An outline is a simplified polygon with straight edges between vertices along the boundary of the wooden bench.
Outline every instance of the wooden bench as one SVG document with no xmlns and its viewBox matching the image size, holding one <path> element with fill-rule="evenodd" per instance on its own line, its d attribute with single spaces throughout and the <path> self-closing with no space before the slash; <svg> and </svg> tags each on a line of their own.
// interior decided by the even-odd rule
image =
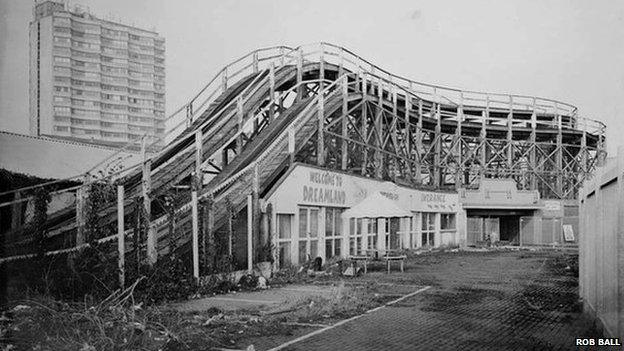
<svg viewBox="0 0 624 351">
<path fill-rule="evenodd" d="M 390 262 L 395 261 L 400 261 L 400 268 L 401 272 L 404 272 L 404 261 L 406 258 L 406 256 L 404 255 L 400 255 L 396 256 L 384 256 L 380 259 L 385 260 L 386 260 L 387 266 L 387 272 L 390 273 Z"/>
<path fill-rule="evenodd" d="M 363 262 L 364 268 L 364 273 L 367 273 L 367 266 L 369 262 L 380 261 L 385 261 L 387 266 L 387 273 L 390 273 L 391 262 L 396 261 L 400 261 L 400 268 L 401 272 L 404 272 L 404 262 L 407 256 L 396 254 L 398 250 L 387 250 L 383 251 L 377 250 L 367 250 L 367 255 L 353 255 L 348 258 L 351 262 L 352 269 L 354 266 L 354 262 Z M 383 252 L 386 254 L 379 255 Z"/>
<path fill-rule="evenodd" d="M 367 263 L 373 259 L 371 256 L 361 255 L 355 255 L 353 256 L 349 256 L 348 258 L 351 262 L 351 266 L 354 270 L 355 273 L 355 269 L 354 264 L 356 262 L 363 262 L 364 269 L 364 273 L 367 273 Z"/>
</svg>

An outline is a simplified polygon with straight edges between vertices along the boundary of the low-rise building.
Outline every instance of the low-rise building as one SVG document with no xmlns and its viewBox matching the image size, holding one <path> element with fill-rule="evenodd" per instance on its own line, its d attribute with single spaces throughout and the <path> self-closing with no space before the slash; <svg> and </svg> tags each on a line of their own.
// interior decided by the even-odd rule
<svg viewBox="0 0 624 351">
<path fill-rule="evenodd" d="M 430 191 L 411 188 L 384 181 L 297 163 L 281 179 L 264 198 L 265 223 L 275 223 L 267 226 L 278 253 L 280 266 L 300 264 L 320 256 L 324 261 L 331 258 L 362 254 L 369 250 L 391 250 L 459 246 L 466 244 L 465 215 L 456 192 Z"/>
</svg>

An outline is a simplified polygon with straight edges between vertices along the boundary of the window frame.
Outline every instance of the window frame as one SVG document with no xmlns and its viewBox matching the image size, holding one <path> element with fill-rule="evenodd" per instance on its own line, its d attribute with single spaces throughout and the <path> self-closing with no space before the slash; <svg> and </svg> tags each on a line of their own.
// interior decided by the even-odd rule
<svg viewBox="0 0 624 351">
<path fill-rule="evenodd" d="M 325 207 L 325 256 L 326 260 L 335 257 L 340 257 L 342 253 L 342 247 L 341 247 L 343 238 L 342 227 L 342 218 L 341 216 L 345 208 Z M 328 235 L 328 218 L 328 213 L 331 213 L 331 224 L 329 228 L 331 228 L 331 235 Z M 330 253 L 328 256 L 328 248 Z"/>
</svg>

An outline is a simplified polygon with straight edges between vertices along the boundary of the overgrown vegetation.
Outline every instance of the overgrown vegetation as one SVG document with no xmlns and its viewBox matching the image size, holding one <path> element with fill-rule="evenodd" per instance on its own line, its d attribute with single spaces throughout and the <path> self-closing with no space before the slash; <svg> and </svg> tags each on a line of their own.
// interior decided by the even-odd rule
<svg viewBox="0 0 624 351">
<path fill-rule="evenodd" d="M 224 344 L 207 336 L 207 331 L 201 328 L 189 329 L 188 322 L 194 320 L 194 316 L 171 310 L 163 311 L 156 308 L 142 306 L 135 298 L 133 293 L 140 282 L 138 281 L 125 291 L 118 291 L 100 302 L 67 303 L 44 299 L 23 301 L 3 314 L 4 319 L 13 322 L 0 328 L 2 342 L 20 349 L 63 350 L 134 350 L 140 349 L 157 350 L 189 350 L 193 348 L 183 347 L 199 337 L 207 348 Z"/>
<path fill-rule="evenodd" d="M 45 187 L 39 188 L 34 197 L 34 213 L 28 227 L 34 238 L 32 244 L 37 254 L 35 258 L 1 263 L 0 267 L 10 279 L 5 295 L 14 300 L 30 296 L 44 296 L 65 301 L 102 300 L 120 287 L 116 239 L 105 242 L 99 241 L 116 233 L 116 224 L 105 217 L 101 210 L 116 202 L 116 184 L 103 180 L 95 180 L 88 186 L 85 204 L 83 237 L 82 242 L 89 244 L 74 251 L 51 255 L 44 255 L 49 250 L 45 225 L 50 195 Z M 201 262 L 203 275 L 214 275 L 200 286 L 193 276 L 191 259 L 186 248 L 178 248 L 177 241 L 184 233 L 178 224 L 175 211 L 180 205 L 180 196 L 163 196 L 163 207 L 169 216 L 169 254 L 160 257 L 154 266 L 148 264 L 145 244 L 148 227 L 142 197 L 135 198 L 133 210 L 126 218 L 130 228 L 135 228 L 127 244 L 132 249 L 126 252 L 125 269 L 125 281 L 127 285 L 140 280 L 134 291 L 134 297 L 148 304 L 178 300 L 214 292 L 225 292 L 239 288 L 227 276 L 217 275 L 213 273 L 231 272 L 235 265 L 232 258 L 223 247 L 226 243 L 215 240 L 207 235 Z M 208 209 L 209 203 L 202 203 L 202 207 Z M 215 246 L 218 241 L 220 248 Z"/>
<path fill-rule="evenodd" d="M 317 322 L 330 319 L 345 319 L 362 313 L 385 302 L 389 299 L 379 295 L 372 294 L 369 289 L 356 289 L 345 286 L 344 281 L 333 287 L 329 287 L 329 293 L 305 298 L 297 304 L 302 307 L 296 309 L 292 317 L 298 322 L 308 323 Z"/>
<path fill-rule="evenodd" d="M 138 296 L 138 288 L 149 279 L 143 277 L 124 291 L 116 290 L 109 296 L 99 301 L 63 302 L 42 298 L 17 301 L 0 318 L 8 323 L 0 324 L 0 343 L 12 344 L 18 349 L 83 350 L 186 350 L 209 349 L 214 347 L 229 348 L 245 348 L 252 337 L 288 337 L 299 327 L 298 323 L 329 323 L 356 315 L 387 302 L 389 297 L 375 294 L 375 283 L 356 288 L 340 283 L 336 286 L 329 286 L 317 295 L 289 301 L 281 306 L 284 310 L 271 313 L 245 312 L 224 312 L 214 308 L 199 312 L 182 312 L 162 305 L 156 306 L 146 305 Z M 254 276 L 245 276 L 243 283 L 253 285 Z"/>
</svg>

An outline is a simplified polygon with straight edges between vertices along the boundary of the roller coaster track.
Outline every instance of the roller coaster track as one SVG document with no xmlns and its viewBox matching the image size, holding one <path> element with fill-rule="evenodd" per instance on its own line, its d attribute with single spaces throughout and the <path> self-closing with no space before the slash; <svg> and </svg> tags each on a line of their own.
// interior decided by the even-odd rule
<svg viewBox="0 0 624 351">
<path fill-rule="evenodd" d="M 543 198 L 574 199 L 582 182 L 591 174 L 605 150 L 605 126 L 600 122 L 579 116 L 577 108 L 567 103 L 530 96 L 479 92 L 438 86 L 414 81 L 389 73 L 342 47 L 325 42 L 296 48 L 275 47 L 256 50 L 225 67 L 194 97 L 171 116 L 170 121 L 179 125 L 171 131 L 177 136 L 162 151 L 120 175 L 116 181 L 127 189 L 124 207 L 127 214 L 134 212 L 134 198 L 143 197 L 150 214 L 150 226 L 157 234 L 159 251 L 166 252 L 169 232 L 166 213 L 150 204 L 174 189 L 196 183 L 197 174 L 204 174 L 203 186 L 197 187 L 201 198 L 209 199 L 213 209 L 212 219 L 216 230 L 226 225 L 228 206 L 239 212 L 247 206 L 247 195 L 253 194 L 255 202 L 272 187 L 294 161 L 301 162 L 421 188 L 438 189 L 476 188 L 481 178 L 514 178 L 519 189 L 538 190 Z M 48 229 L 51 237 L 76 236 L 76 207 L 70 207 L 51 216 Z M 191 223 L 190 196 L 187 192 L 177 213 L 181 245 L 188 241 Z M 116 206 L 102 208 L 102 222 L 114 226 Z"/>
</svg>

